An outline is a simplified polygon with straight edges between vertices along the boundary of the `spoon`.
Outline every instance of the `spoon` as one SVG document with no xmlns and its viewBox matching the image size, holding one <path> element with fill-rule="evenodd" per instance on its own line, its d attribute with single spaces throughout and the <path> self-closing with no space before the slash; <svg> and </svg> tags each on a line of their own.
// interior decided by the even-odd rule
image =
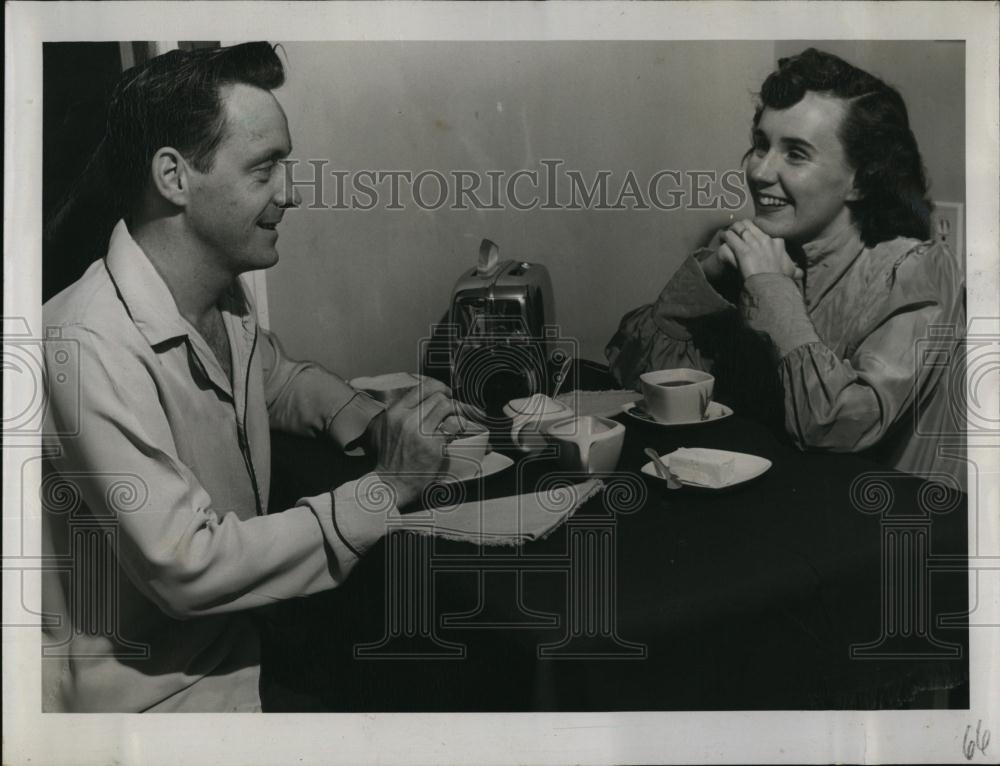
<svg viewBox="0 0 1000 766">
<path fill-rule="evenodd" d="M 647 447 L 644 451 L 647 456 L 651 458 L 654 467 L 661 479 L 665 481 L 669 489 L 678 489 L 682 486 L 678 481 L 667 465 L 663 462 L 657 452 L 651 448 Z"/>
<path fill-rule="evenodd" d="M 557 375 L 557 384 L 551 396 L 552 399 L 555 399 L 562 387 L 566 379 L 569 368 L 572 362 L 572 356 L 567 356 Z"/>
</svg>

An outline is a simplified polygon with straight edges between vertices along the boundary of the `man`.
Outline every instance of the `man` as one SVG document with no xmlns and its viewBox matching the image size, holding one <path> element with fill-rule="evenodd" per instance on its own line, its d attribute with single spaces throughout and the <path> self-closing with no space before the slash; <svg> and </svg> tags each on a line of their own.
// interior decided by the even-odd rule
<svg viewBox="0 0 1000 766">
<path fill-rule="evenodd" d="M 44 307 L 46 327 L 58 328 L 61 343 L 45 349 L 50 375 L 67 346 L 79 353 L 79 385 L 51 386 L 48 434 L 71 434 L 68 424 L 79 412 L 78 433 L 53 439 L 42 494 L 71 501 L 48 505 L 44 518 L 46 553 L 66 565 L 45 573 L 43 606 L 53 619 L 45 632 L 43 668 L 44 710 L 138 712 L 259 710 L 259 638 L 247 610 L 337 586 L 385 529 L 386 518 L 414 498 L 441 468 L 444 437 L 439 428 L 456 410 L 445 389 L 435 383 L 413 390 L 387 410 L 318 366 L 287 359 L 274 336 L 259 328 L 238 275 L 277 263 L 277 226 L 297 200 L 281 162 L 292 150 L 285 114 L 271 92 L 285 79 L 281 62 L 267 43 L 257 43 L 210 51 L 174 51 L 126 72 L 112 94 L 103 152 L 122 213 L 103 259 Z M 374 473 L 274 515 L 267 515 L 271 428 L 331 437 L 344 447 L 360 442 L 379 456 Z"/>
</svg>

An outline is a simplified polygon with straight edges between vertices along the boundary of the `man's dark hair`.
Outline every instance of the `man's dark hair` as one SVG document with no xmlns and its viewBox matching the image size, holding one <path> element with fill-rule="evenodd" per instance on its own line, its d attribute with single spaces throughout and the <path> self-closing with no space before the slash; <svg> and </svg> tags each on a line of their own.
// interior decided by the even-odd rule
<svg viewBox="0 0 1000 766">
<path fill-rule="evenodd" d="M 224 48 L 171 51 L 125 71 L 111 93 L 103 152 L 107 172 L 124 217 L 132 213 L 143 197 L 150 175 L 150 165 L 155 152 L 166 145 L 177 149 L 200 173 L 212 170 L 215 152 L 225 132 L 225 115 L 220 90 L 223 86 L 240 83 L 271 90 L 284 84 L 283 64 L 267 42 L 254 42 Z"/>
<path fill-rule="evenodd" d="M 755 129 L 765 108 L 786 109 L 796 104 L 809 92 L 838 97 L 847 101 L 847 109 L 839 133 L 848 162 L 855 171 L 855 184 L 861 199 L 847 203 L 864 242 L 869 246 L 901 236 L 927 240 L 930 236 L 929 216 L 933 206 L 927 195 L 926 176 L 916 140 L 910 128 L 906 106 L 898 91 L 878 78 L 830 54 L 811 48 L 796 56 L 779 59 L 779 68 L 768 76 L 763 84 L 753 123 Z"/>
</svg>

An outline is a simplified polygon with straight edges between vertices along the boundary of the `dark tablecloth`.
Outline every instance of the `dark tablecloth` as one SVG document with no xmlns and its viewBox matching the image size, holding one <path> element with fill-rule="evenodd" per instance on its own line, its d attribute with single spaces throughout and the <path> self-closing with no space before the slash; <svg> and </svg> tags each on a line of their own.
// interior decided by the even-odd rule
<svg viewBox="0 0 1000 766">
<path fill-rule="evenodd" d="M 967 681 L 966 496 L 848 455 L 802 453 L 763 427 L 739 416 L 684 429 L 648 426 L 622 415 L 628 430 L 617 473 L 604 477 L 608 487 L 547 538 L 518 547 L 488 548 L 438 539 L 408 543 L 434 561 L 431 570 L 401 577 L 405 587 L 421 587 L 434 600 L 432 618 L 421 634 L 398 635 L 387 612 L 387 586 L 399 586 L 399 574 L 387 573 L 387 541 L 376 545 L 342 588 L 283 604 L 265 615 L 262 696 L 267 710 L 390 711 L 491 711 L 865 709 L 906 706 L 923 690 L 955 688 Z M 767 457 L 774 466 L 759 479 L 727 491 L 671 490 L 638 474 L 646 445 L 664 452 L 678 446 L 723 448 Z M 370 470 L 368 459 L 346 457 L 320 442 L 275 434 L 272 510 Z M 612 587 L 599 606 L 613 630 L 568 624 L 574 612 L 566 552 L 573 531 L 598 527 L 613 547 Z M 516 491 L 517 476 L 528 482 L 541 480 L 556 467 L 543 459 L 523 471 L 511 469 L 467 488 L 468 495 L 506 496 Z M 574 650 L 591 656 L 564 656 Z"/>
</svg>

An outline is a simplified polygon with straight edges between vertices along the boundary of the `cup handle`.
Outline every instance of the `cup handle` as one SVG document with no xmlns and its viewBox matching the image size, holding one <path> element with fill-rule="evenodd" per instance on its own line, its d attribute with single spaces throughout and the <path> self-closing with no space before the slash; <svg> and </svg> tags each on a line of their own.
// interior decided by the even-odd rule
<svg viewBox="0 0 1000 766">
<path fill-rule="evenodd" d="M 525 422 L 523 416 L 514 416 L 511 420 L 511 425 L 510 429 L 511 441 L 520 447 L 519 438 L 520 432 Z"/>
<path fill-rule="evenodd" d="M 531 446 L 522 442 L 522 431 L 526 425 L 532 422 L 533 416 L 524 414 L 512 417 L 510 433 L 512 442 L 516 447 L 522 451 L 527 452 L 531 451 Z"/>
<path fill-rule="evenodd" d="M 707 419 L 707 412 L 711 399 L 711 398 L 707 391 L 702 391 L 699 393 L 700 399 L 701 419 L 703 420 Z"/>
</svg>

